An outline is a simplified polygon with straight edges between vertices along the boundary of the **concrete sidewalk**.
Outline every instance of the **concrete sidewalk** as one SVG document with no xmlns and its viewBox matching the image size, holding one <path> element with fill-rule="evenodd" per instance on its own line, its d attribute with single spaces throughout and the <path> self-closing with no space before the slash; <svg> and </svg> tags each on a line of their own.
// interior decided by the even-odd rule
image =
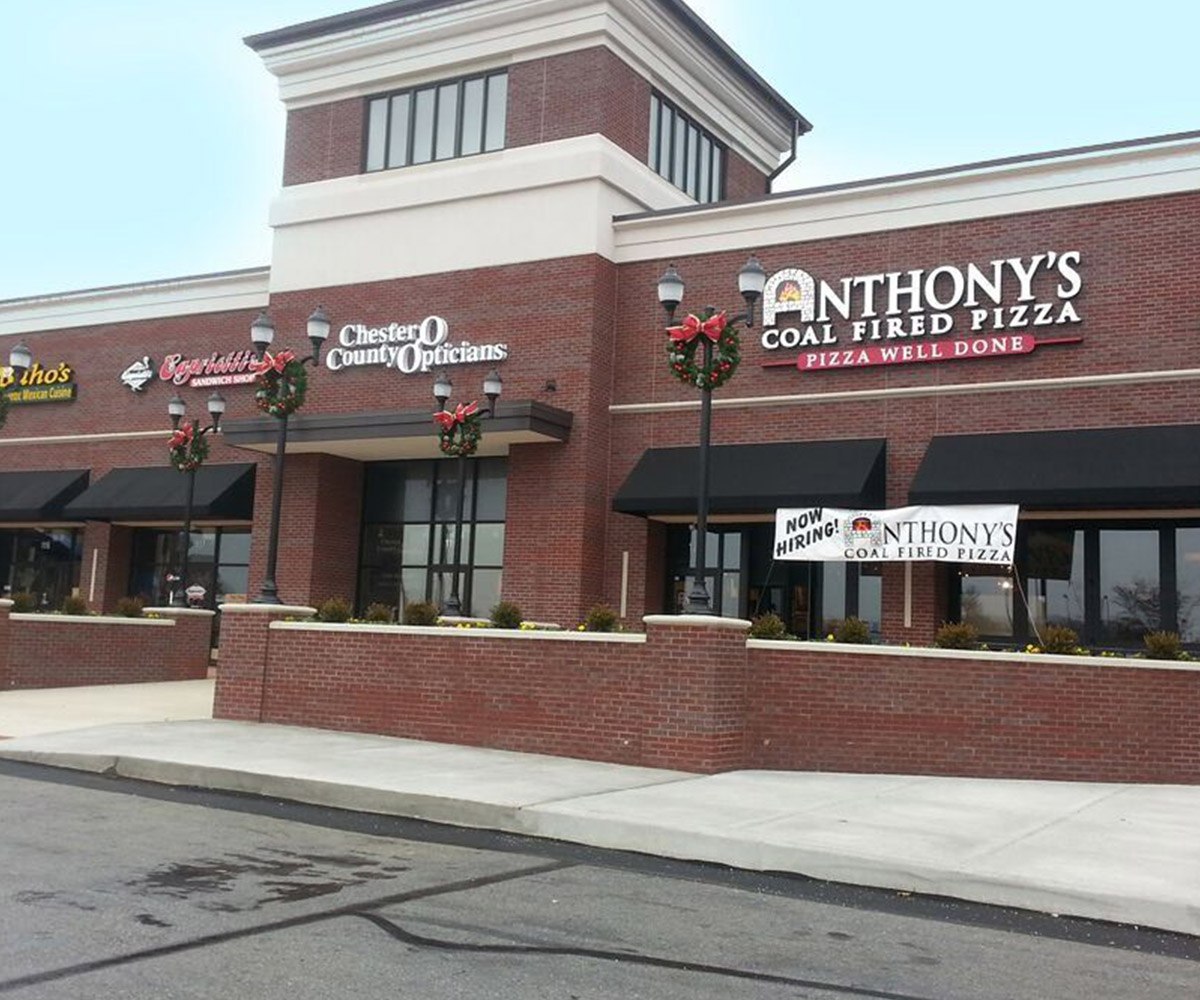
<svg viewBox="0 0 1200 1000">
<path fill-rule="evenodd" d="M 0 757 L 168 783 L 240 791 L 348 809 L 419 818 L 758 870 L 782 871 L 862 885 L 913 891 L 1200 934 L 1200 787 L 1138 786 L 924 777 L 745 771 L 709 776 L 371 736 L 259 724 L 203 721 L 131 723 L 28 736 L 0 743 Z"/>
<path fill-rule="evenodd" d="M 28 736 L 111 723 L 211 719 L 215 681 L 211 679 L 131 684 L 13 690 L 0 692 L 0 739 Z"/>
</svg>

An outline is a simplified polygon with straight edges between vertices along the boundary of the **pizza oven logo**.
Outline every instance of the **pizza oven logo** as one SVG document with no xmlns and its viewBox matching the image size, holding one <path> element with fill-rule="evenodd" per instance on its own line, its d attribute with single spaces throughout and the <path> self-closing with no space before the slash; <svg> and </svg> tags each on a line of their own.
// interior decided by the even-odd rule
<svg viewBox="0 0 1200 1000">
<path fill-rule="evenodd" d="M 871 517 L 864 513 L 859 513 L 846 519 L 843 525 L 843 537 L 847 546 L 871 546 L 878 547 L 882 545 L 882 529 Z"/>
<path fill-rule="evenodd" d="M 788 268 L 777 272 L 768 279 L 764 288 L 763 299 L 764 327 L 773 327 L 777 315 L 799 313 L 802 322 L 810 323 L 815 320 L 816 292 L 815 279 L 806 271 L 796 268 Z"/>
</svg>

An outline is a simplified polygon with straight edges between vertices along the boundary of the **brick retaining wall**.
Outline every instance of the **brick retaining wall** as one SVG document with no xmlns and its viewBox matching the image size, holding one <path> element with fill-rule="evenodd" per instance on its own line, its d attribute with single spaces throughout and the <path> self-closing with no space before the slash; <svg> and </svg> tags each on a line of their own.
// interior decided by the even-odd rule
<svg viewBox="0 0 1200 1000">
<path fill-rule="evenodd" d="M 204 678 L 207 674 L 211 642 L 212 612 L 177 609 L 152 609 L 158 618 L 134 618 L 33 614 L 13 614 L 0 601 L 0 689 L 39 688 L 177 680 Z"/>
</svg>

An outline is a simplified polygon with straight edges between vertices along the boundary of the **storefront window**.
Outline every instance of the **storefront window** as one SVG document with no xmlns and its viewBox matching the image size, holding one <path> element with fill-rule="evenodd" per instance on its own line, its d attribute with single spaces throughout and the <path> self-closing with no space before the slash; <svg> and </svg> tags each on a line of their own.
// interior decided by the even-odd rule
<svg viewBox="0 0 1200 1000">
<path fill-rule="evenodd" d="M 850 564 L 843 562 L 829 562 L 824 565 L 823 583 L 821 602 L 821 614 L 820 633 L 825 634 L 831 633 L 839 622 L 846 618 L 847 594 L 847 572 Z"/>
<path fill-rule="evenodd" d="M 872 634 L 877 636 L 881 633 L 882 611 L 882 568 L 880 563 L 856 563 L 858 571 L 858 605 L 855 614 L 868 625 Z M 832 564 L 826 563 L 826 568 Z"/>
<path fill-rule="evenodd" d="M 1159 565 L 1159 532 L 1155 530 L 1101 530 L 1099 534 L 1100 580 L 1100 642 L 1128 645 L 1141 642 L 1142 636 L 1161 627 L 1161 595 Z"/>
<path fill-rule="evenodd" d="M 451 592 L 458 495 L 458 462 L 420 461 L 376 463 L 367 466 L 358 601 L 359 613 L 373 603 L 385 604 L 399 613 L 405 604 L 426 599 L 442 605 Z M 463 507 L 463 529 L 459 591 L 464 613 L 486 616 L 501 597 L 506 491 L 506 460 L 499 458 L 468 460 Z"/>
<path fill-rule="evenodd" d="M 1068 528 L 1046 527 L 1030 529 L 1023 567 L 1028 577 L 1026 587 L 1031 617 L 1039 629 L 1045 626 L 1068 626 L 1083 635 L 1085 622 L 1084 565 L 1084 531 Z"/>
<path fill-rule="evenodd" d="M 1178 631 L 1185 643 L 1200 643 L 1200 528 L 1178 528 L 1175 534 L 1175 561 Z"/>
<path fill-rule="evenodd" d="M 193 528 L 190 538 L 188 581 L 175 580 L 182 568 L 182 531 L 166 529 L 134 529 L 132 543 L 132 562 L 128 590 L 128 595 L 140 597 L 145 603 L 163 605 L 171 603 L 173 595 L 176 603 L 184 603 L 182 592 L 188 585 L 199 585 L 206 590 L 203 606 L 214 610 L 222 602 L 243 602 L 247 599 L 250 535 L 249 527 L 220 527 L 216 528 Z"/>
<path fill-rule="evenodd" d="M 7 598 L 18 593 L 33 594 L 39 608 L 46 610 L 58 610 L 64 599 L 79 587 L 82 552 L 82 533 L 75 529 L 41 529 L 0 530 L 0 594 Z"/>
<path fill-rule="evenodd" d="M 1010 638 L 1014 635 L 1014 585 L 1012 576 L 1007 567 L 971 565 L 963 567 L 960 573 L 961 603 L 961 621 L 974 626 L 981 635 Z"/>
</svg>

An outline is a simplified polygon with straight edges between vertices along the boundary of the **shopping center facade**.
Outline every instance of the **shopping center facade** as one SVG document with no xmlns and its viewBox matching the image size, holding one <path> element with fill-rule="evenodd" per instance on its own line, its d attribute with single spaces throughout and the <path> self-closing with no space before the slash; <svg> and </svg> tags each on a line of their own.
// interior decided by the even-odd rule
<svg viewBox="0 0 1200 1000">
<path fill-rule="evenodd" d="M 432 386 L 440 370 L 453 380 L 452 403 L 483 399 L 483 379 L 495 369 L 504 389 L 467 472 L 463 608 L 483 614 L 503 596 L 534 619 L 572 625 L 594 604 L 609 603 L 628 625 L 680 607 L 694 553 L 699 395 L 670 371 L 656 281 L 672 263 L 686 282 L 683 310 L 742 309 L 736 274 L 754 254 L 769 277 L 753 328 L 740 328 L 741 364 L 714 394 L 707 569 L 717 611 L 734 618 L 775 610 L 797 636 L 822 636 L 833 621 L 855 614 L 886 642 L 926 644 L 941 621 L 970 620 L 996 645 L 1025 645 L 1035 624 L 1071 624 L 1091 648 L 1133 648 L 1154 628 L 1200 643 L 1200 368 L 1190 352 L 1200 334 L 1194 291 L 1200 256 L 1200 133 L 772 194 L 772 178 L 805 143 L 809 122 L 677 0 L 400 1 L 247 39 L 279 82 L 288 118 L 282 188 L 270 211 L 274 242 L 270 267 L 0 302 L 0 354 L 19 339 L 35 356 L 0 434 L 0 584 L 54 608 L 74 589 L 99 611 L 130 594 L 166 601 L 177 565 L 185 479 L 167 463 L 167 399 L 178 392 L 196 417 L 215 388 L 229 407 L 197 482 L 190 564 L 211 605 L 254 598 L 265 571 L 277 422 L 254 408 L 250 323 L 269 309 L 281 347 L 306 348 L 305 319 L 320 304 L 333 330 L 288 437 L 278 567 L 279 595 L 291 605 L 344 596 L 358 607 L 446 597 L 451 583 L 458 464 L 439 453 Z M 913 503 L 1020 503 L 1016 573 L 971 562 L 787 562 L 773 558 L 773 516 L 778 507 L 876 509 Z"/>
</svg>

